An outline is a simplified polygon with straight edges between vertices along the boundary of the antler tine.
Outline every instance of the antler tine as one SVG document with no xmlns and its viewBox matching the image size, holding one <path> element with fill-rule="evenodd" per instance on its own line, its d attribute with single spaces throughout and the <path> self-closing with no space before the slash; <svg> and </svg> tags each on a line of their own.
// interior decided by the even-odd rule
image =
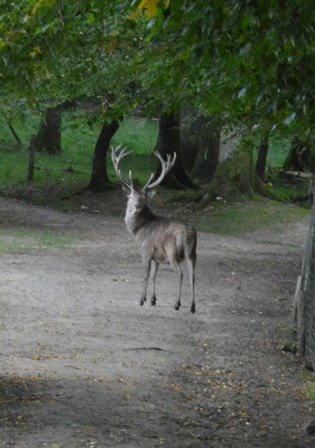
<svg viewBox="0 0 315 448">
<path fill-rule="evenodd" d="M 151 182 L 154 176 L 152 172 L 149 179 L 143 188 L 142 191 L 158 186 L 173 167 L 175 163 L 177 155 L 178 154 L 174 153 L 173 160 L 170 154 L 167 154 L 167 157 L 165 161 L 162 156 L 156 151 L 154 153 L 159 159 L 161 163 L 162 168 L 160 176 L 153 182 Z"/>
<path fill-rule="evenodd" d="M 142 189 L 143 192 L 145 192 L 148 187 L 154 176 L 154 173 L 151 173 L 149 178 L 147 182 L 143 188 Z"/>
<path fill-rule="evenodd" d="M 130 171 L 129 169 L 129 178 L 131 187 L 133 188 L 132 173 L 131 169 Z"/>
<path fill-rule="evenodd" d="M 123 183 L 128 189 L 133 189 L 132 174 L 130 169 L 129 173 L 129 181 L 122 175 L 121 170 L 119 166 L 120 161 L 129 154 L 131 153 L 124 148 L 121 149 L 122 144 L 116 147 L 116 148 L 112 147 L 112 151 L 111 155 L 114 168 L 116 173 Z"/>
</svg>

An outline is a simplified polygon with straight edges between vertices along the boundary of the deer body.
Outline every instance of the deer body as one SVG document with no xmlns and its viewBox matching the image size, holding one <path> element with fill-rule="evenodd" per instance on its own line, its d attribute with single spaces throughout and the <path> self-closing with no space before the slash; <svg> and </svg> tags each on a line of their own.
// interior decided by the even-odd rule
<svg viewBox="0 0 315 448">
<path fill-rule="evenodd" d="M 143 263 L 145 268 L 143 289 L 139 305 L 143 305 L 146 300 L 148 283 L 151 272 L 153 287 L 151 302 L 152 306 L 156 304 L 155 281 L 159 264 L 170 264 L 177 273 L 179 285 L 179 289 L 178 298 L 175 305 L 175 309 L 178 310 L 181 304 L 181 292 L 183 275 L 181 270 L 180 263 L 186 261 L 188 270 L 191 289 L 191 312 L 195 313 L 194 286 L 195 279 L 194 274 L 196 259 L 196 231 L 193 226 L 188 226 L 154 214 L 147 205 L 149 194 L 146 188 L 150 188 L 151 184 L 155 186 L 157 181 L 150 184 L 151 179 L 140 192 L 134 188 L 131 179 L 131 173 L 129 174 L 130 183 L 122 176 L 118 167 L 119 160 L 126 154 L 123 152 L 117 155 L 113 149 L 112 156 L 116 171 L 127 187 L 128 195 L 128 199 L 125 217 L 127 229 L 133 234 L 139 245 Z M 164 178 L 166 169 L 162 173 Z M 171 169 L 168 164 L 166 168 Z M 158 178 L 159 182 L 163 179 Z M 172 163 L 174 164 L 175 158 Z"/>
</svg>

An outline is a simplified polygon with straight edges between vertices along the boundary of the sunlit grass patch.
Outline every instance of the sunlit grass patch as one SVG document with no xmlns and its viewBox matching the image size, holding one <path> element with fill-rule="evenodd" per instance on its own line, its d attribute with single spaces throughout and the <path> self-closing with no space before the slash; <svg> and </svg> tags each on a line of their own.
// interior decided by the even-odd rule
<svg viewBox="0 0 315 448">
<path fill-rule="evenodd" d="M 119 129 L 113 138 L 113 145 L 121 144 L 134 153 L 140 155 L 146 155 L 152 153 L 156 143 L 158 131 L 158 125 L 157 120 L 148 120 L 144 118 L 130 118 L 122 122 Z"/>
<path fill-rule="evenodd" d="M 315 379 L 313 373 L 308 370 L 309 369 L 304 369 L 302 373 L 303 382 L 302 391 L 303 396 L 314 405 L 315 405 Z"/>
<path fill-rule="evenodd" d="M 286 225 L 291 222 L 302 220 L 306 220 L 309 214 L 309 210 L 290 204 L 267 200 L 261 200 L 257 201 L 239 202 L 231 204 L 226 204 L 214 206 L 207 215 L 201 217 L 198 228 L 202 231 L 224 235 L 230 235 L 241 236 L 264 228 L 268 228 L 274 231 L 280 230 Z"/>
<path fill-rule="evenodd" d="M 53 183 L 65 186 L 85 183 L 87 185 L 90 179 L 95 146 L 102 126 L 100 122 L 88 125 L 86 116 L 81 112 L 63 113 L 61 134 L 62 142 L 62 152 L 58 155 L 49 155 L 44 152 L 35 153 L 35 162 L 34 179 L 31 185 L 42 186 Z M 12 123 L 22 142 L 21 148 L 17 145 L 6 123 L 0 122 L 0 188 L 6 188 L 19 185 L 27 187 L 28 161 L 29 157 L 28 150 L 31 135 L 36 134 L 39 124 L 39 117 L 29 114 L 22 120 Z M 128 159 L 126 166 L 134 171 L 136 177 L 145 179 L 152 165 L 150 155 L 155 147 L 157 136 L 157 120 L 148 120 L 136 117 L 131 117 L 122 121 L 119 128 L 112 141 L 113 146 L 122 145 L 132 154 Z M 109 153 L 108 160 L 108 174 L 114 178 L 114 172 L 112 168 Z"/>
<path fill-rule="evenodd" d="M 308 400 L 313 401 L 314 401 L 315 404 L 315 384 L 314 382 L 312 383 L 308 383 L 306 387 L 305 388 L 306 396 Z"/>
<path fill-rule="evenodd" d="M 70 246 L 76 239 L 76 237 L 72 235 L 62 235 L 56 232 L 51 231 L 31 230 L 9 230 L 0 230 L 0 253 L 6 253 L 29 252 L 34 250 L 57 249 L 64 249 Z"/>
</svg>

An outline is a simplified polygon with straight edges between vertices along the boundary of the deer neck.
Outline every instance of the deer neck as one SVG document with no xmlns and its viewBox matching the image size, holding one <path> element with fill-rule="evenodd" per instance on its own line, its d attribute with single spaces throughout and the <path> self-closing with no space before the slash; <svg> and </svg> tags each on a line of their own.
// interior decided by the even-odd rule
<svg viewBox="0 0 315 448">
<path fill-rule="evenodd" d="M 150 222 L 156 218 L 156 215 L 150 210 L 148 206 L 145 206 L 138 210 L 131 210 L 127 208 L 125 216 L 125 222 L 128 229 L 135 237 L 139 231 Z"/>
</svg>

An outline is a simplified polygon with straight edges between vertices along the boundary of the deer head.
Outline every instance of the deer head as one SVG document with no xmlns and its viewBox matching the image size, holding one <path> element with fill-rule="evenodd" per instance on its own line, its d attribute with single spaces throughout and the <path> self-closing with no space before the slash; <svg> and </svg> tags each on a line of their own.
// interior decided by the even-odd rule
<svg viewBox="0 0 315 448">
<path fill-rule="evenodd" d="M 135 189 L 132 179 L 132 173 L 130 169 L 129 174 L 128 180 L 121 172 L 119 165 L 122 159 L 130 153 L 120 146 L 114 148 L 112 146 L 112 153 L 111 153 L 113 165 L 116 173 L 121 180 L 127 192 L 128 200 L 127 208 L 131 212 L 136 212 L 142 209 L 146 204 L 147 199 L 153 196 L 155 192 L 151 190 L 160 184 L 164 178 L 174 166 L 176 159 L 176 153 L 174 153 L 173 159 L 168 153 L 166 161 L 158 152 L 154 152 L 160 161 L 161 165 L 161 172 L 159 177 L 153 181 L 154 173 L 151 173 L 148 180 L 144 186 L 140 189 Z"/>
</svg>

